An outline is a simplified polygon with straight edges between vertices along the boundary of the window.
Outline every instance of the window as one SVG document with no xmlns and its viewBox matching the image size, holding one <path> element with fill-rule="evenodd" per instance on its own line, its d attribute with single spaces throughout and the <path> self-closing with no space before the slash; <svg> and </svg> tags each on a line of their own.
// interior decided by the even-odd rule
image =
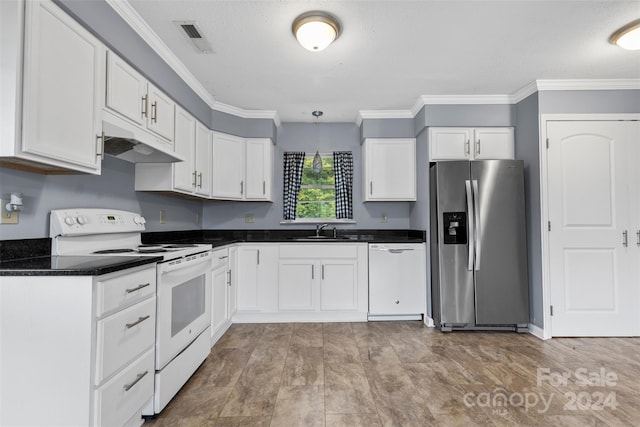
<svg viewBox="0 0 640 427">
<path fill-rule="evenodd" d="M 314 156 L 301 152 L 283 152 L 283 218 L 285 222 L 294 221 L 309 222 L 331 220 L 353 220 L 352 198 L 353 176 L 353 157 L 351 151 L 337 151 L 332 153 L 321 155 L 322 169 L 318 172 L 314 172 L 313 168 Z"/>
<path fill-rule="evenodd" d="M 335 198 L 335 186 L 334 163 L 332 154 L 322 154 L 322 169 L 320 173 L 313 172 L 313 155 L 307 155 L 304 160 L 303 167 L 301 186 L 298 199 L 296 219 L 336 219 Z"/>
</svg>

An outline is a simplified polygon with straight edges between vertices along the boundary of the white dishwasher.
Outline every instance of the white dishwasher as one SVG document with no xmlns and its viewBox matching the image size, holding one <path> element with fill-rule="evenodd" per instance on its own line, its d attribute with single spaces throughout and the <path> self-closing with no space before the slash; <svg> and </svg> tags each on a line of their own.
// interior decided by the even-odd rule
<svg viewBox="0 0 640 427">
<path fill-rule="evenodd" d="M 369 320 L 398 320 L 421 319 L 426 312 L 426 255 L 424 243 L 389 244 L 383 244 L 369 243 Z"/>
</svg>

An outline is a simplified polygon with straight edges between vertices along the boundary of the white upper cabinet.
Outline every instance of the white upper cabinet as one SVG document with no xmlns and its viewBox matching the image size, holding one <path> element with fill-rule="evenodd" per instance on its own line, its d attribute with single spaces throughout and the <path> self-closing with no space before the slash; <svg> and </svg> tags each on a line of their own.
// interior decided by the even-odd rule
<svg viewBox="0 0 640 427">
<path fill-rule="evenodd" d="M 245 188 L 245 139 L 237 136 L 213 132 L 213 154 L 212 189 L 211 196 L 217 198 L 237 200 L 241 200 L 244 196 Z"/>
<path fill-rule="evenodd" d="M 138 125 L 169 141 L 174 141 L 174 117 L 175 103 L 165 94 L 149 82 L 131 66 L 112 52 L 107 53 L 107 87 L 106 106 L 120 115 Z"/>
<path fill-rule="evenodd" d="M 99 175 L 101 168 L 101 117 L 104 100 L 104 48 L 98 40 L 51 1 L 28 1 L 25 8 L 24 23 L 24 43 L 21 48 L 20 14 L 2 18 L 3 28 L 7 23 L 4 18 L 12 18 L 12 24 L 18 23 L 19 27 L 14 27 L 8 38 L 2 41 L 2 51 L 17 53 L 23 48 L 24 61 L 22 90 L 20 94 L 20 62 L 14 59 L 7 62 L 3 52 L 3 75 L 15 77 L 10 99 L 15 100 L 14 117 L 16 126 L 12 135 L 3 135 L 1 152 L 7 165 L 18 163 L 33 171 L 46 172 L 75 171 Z M 10 10 L 3 7 L 3 14 Z M 22 111 L 18 108 L 22 99 Z"/>
<path fill-rule="evenodd" d="M 363 185 L 364 201 L 416 201 L 416 140 L 412 138 L 366 138 L 362 146 L 363 170 L 364 174 Z"/>
<path fill-rule="evenodd" d="M 211 197 L 232 200 L 271 200 L 272 173 L 273 167 L 273 149 L 271 139 L 267 138 L 251 138 L 247 139 L 217 132 L 213 132 L 213 153 Z"/>
<path fill-rule="evenodd" d="M 430 161 L 451 160 L 475 160 L 498 159 L 514 159 L 514 129 L 510 127 L 486 128 L 466 128 L 446 127 L 442 128 L 434 127 L 429 129 L 429 143 Z"/>
<path fill-rule="evenodd" d="M 196 122 L 195 131 L 195 155 L 194 185 L 195 193 L 201 196 L 209 197 L 211 193 L 211 177 L 212 155 L 212 132 L 205 126 L 199 122 Z"/>
<path fill-rule="evenodd" d="M 245 200 L 261 200 L 270 201 L 272 198 L 272 175 L 274 155 L 273 145 L 270 138 L 248 138 L 246 141 L 246 183 Z"/>
<path fill-rule="evenodd" d="M 194 192 L 196 185 L 196 175 L 197 173 L 195 164 L 196 158 L 196 135 L 195 131 L 196 121 L 194 117 L 183 109 L 178 107 L 175 113 L 175 138 L 174 142 L 175 152 L 181 155 L 186 159 L 182 162 L 176 162 L 173 166 L 173 183 L 174 189 L 187 192 Z"/>
</svg>

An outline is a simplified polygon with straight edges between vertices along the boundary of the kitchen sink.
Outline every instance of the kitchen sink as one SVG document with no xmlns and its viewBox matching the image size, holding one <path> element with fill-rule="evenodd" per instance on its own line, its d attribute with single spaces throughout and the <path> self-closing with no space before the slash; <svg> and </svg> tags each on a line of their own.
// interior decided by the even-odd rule
<svg viewBox="0 0 640 427">
<path fill-rule="evenodd" d="M 343 236 L 334 237 L 330 236 L 318 235 L 320 236 L 314 235 L 309 236 L 297 237 L 292 237 L 291 240 L 298 241 L 336 241 L 351 240 L 347 237 Z"/>
</svg>

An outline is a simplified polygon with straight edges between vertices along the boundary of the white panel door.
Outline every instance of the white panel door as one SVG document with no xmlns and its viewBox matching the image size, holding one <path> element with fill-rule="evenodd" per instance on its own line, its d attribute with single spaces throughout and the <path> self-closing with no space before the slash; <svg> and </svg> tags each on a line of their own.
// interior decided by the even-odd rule
<svg viewBox="0 0 640 427">
<path fill-rule="evenodd" d="M 175 103 L 165 94 L 153 85 L 148 82 L 148 116 L 147 125 L 148 129 L 170 141 L 174 141 L 174 117 Z"/>
<path fill-rule="evenodd" d="M 357 260 L 324 260 L 321 262 L 320 271 L 321 280 L 320 285 L 320 310 L 356 310 L 358 307 L 358 293 Z"/>
<path fill-rule="evenodd" d="M 26 2 L 25 64 L 24 71 L 24 113 L 22 151 L 27 153 L 53 160 L 51 164 L 88 173 L 100 174 L 101 159 L 98 153 L 98 136 L 101 132 L 102 109 L 104 105 L 105 52 L 100 42 L 52 2 L 33 2 Z"/>
<path fill-rule="evenodd" d="M 514 146 L 514 129 L 509 127 L 502 127 L 500 128 L 476 128 L 474 132 L 474 160 L 495 159 L 515 159 Z"/>
<path fill-rule="evenodd" d="M 473 128 L 460 128 L 449 127 L 445 128 L 429 128 L 429 149 L 431 161 L 446 160 L 468 160 L 472 158 Z"/>
<path fill-rule="evenodd" d="M 279 263 L 278 298 L 278 310 L 316 310 L 315 286 L 317 269 L 316 264 L 314 260 L 295 259 L 282 259 Z"/>
<path fill-rule="evenodd" d="M 363 145 L 363 152 L 365 164 L 364 195 L 366 201 L 407 201 L 416 200 L 416 150 L 415 139 L 409 138 L 367 138 Z"/>
<path fill-rule="evenodd" d="M 259 308 L 259 298 L 260 290 L 258 286 L 260 280 L 258 274 L 259 252 L 259 248 L 243 247 L 239 247 L 237 251 L 237 263 L 238 261 L 237 281 L 238 285 L 237 292 L 237 309 L 243 311 L 257 311 Z"/>
<path fill-rule="evenodd" d="M 127 63 L 112 52 L 107 52 L 107 77 L 106 106 L 114 110 L 141 126 L 146 126 L 146 120 L 148 104 L 147 99 L 147 80 Z"/>
<path fill-rule="evenodd" d="M 246 140 L 246 184 L 245 199 L 258 200 L 271 200 L 271 181 L 273 157 L 272 152 L 273 149 L 271 139 L 265 138 L 250 138 Z"/>
<path fill-rule="evenodd" d="M 211 333 L 212 338 L 226 323 L 228 318 L 228 307 L 227 303 L 228 295 L 228 271 L 226 266 L 223 266 L 212 271 L 212 301 L 211 306 L 212 310 Z"/>
<path fill-rule="evenodd" d="M 195 156 L 195 119 L 187 111 L 177 107 L 175 117 L 175 151 L 184 157 L 185 161 L 174 163 L 174 188 L 191 193 L 196 186 L 196 169 L 194 164 Z"/>
<path fill-rule="evenodd" d="M 623 240 L 630 239 L 630 199 L 639 196 L 630 192 L 630 180 L 637 179 L 637 174 L 629 169 L 630 146 L 626 122 L 585 122 L 559 121 L 547 123 L 548 149 L 549 217 L 551 229 L 549 236 L 551 302 L 553 311 L 552 332 L 553 336 L 625 336 L 638 334 L 640 327 L 638 322 L 639 296 L 638 276 L 633 274 L 631 253 Z"/>
</svg>

